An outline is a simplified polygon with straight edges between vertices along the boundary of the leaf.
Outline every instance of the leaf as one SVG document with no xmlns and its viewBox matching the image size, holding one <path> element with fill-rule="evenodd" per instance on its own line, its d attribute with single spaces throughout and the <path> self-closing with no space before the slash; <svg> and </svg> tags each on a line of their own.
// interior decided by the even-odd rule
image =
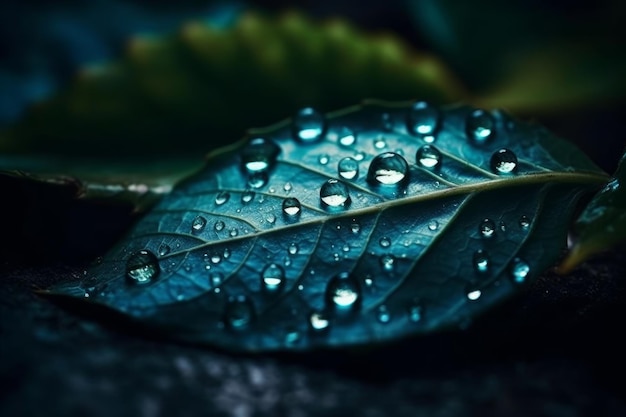
<svg viewBox="0 0 626 417">
<path fill-rule="evenodd" d="M 295 350 L 375 343 L 459 326 L 520 290 L 554 262 L 563 246 L 571 212 L 579 195 L 606 182 L 607 177 L 576 148 L 539 127 L 518 122 L 500 111 L 488 112 L 460 106 L 441 109 L 425 102 L 371 102 L 326 115 L 308 107 L 278 125 L 252 131 L 241 143 L 213 154 L 203 171 L 179 185 L 136 225 L 129 235 L 88 271 L 84 280 L 52 288 L 48 294 L 86 301 L 123 313 L 128 318 L 168 337 L 242 351 Z"/>
<path fill-rule="evenodd" d="M 593 255 L 611 248 L 626 241 L 626 192 L 623 184 L 626 179 L 626 155 L 624 153 L 613 179 L 596 195 L 586 207 L 576 222 L 575 227 L 578 236 L 575 244 L 559 268 L 561 273 L 568 273 L 576 266 Z"/>
</svg>

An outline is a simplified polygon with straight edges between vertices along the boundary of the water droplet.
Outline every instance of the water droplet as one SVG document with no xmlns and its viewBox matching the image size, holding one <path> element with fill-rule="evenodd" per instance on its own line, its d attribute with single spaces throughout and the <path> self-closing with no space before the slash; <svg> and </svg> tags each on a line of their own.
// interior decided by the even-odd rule
<svg viewBox="0 0 626 417">
<path fill-rule="evenodd" d="M 422 320 L 423 316 L 423 307 L 420 305 L 416 303 L 413 304 L 408 307 L 408 316 L 410 321 L 414 323 L 420 322 Z"/>
<path fill-rule="evenodd" d="M 267 215 L 266 220 L 268 223 L 273 224 L 274 224 L 276 220 L 276 216 L 273 214 L 271 213 Z"/>
<path fill-rule="evenodd" d="M 330 179 L 324 183 L 320 189 L 320 198 L 322 203 L 326 208 L 335 209 L 345 209 L 350 205 L 351 201 L 349 194 L 348 187 L 343 183 L 336 179 Z"/>
<path fill-rule="evenodd" d="M 475 301 L 477 300 L 481 297 L 482 293 L 480 290 L 470 290 L 472 291 L 468 291 L 466 295 L 469 301 Z"/>
<path fill-rule="evenodd" d="M 282 289 L 283 285 L 285 281 L 285 274 L 283 268 L 275 263 L 271 263 L 264 268 L 261 274 L 262 287 L 269 292 L 276 292 Z"/>
<path fill-rule="evenodd" d="M 478 108 L 472 112 L 468 117 L 466 123 L 466 133 L 469 139 L 476 145 L 483 145 L 489 141 L 494 136 L 495 130 L 495 123 L 493 117 L 487 112 Z"/>
<path fill-rule="evenodd" d="M 328 317 L 322 312 L 315 311 L 310 314 L 309 318 L 309 322 L 312 329 L 316 331 L 320 331 L 324 330 L 328 328 L 330 324 Z"/>
<path fill-rule="evenodd" d="M 499 174 L 510 174 L 515 172 L 517 168 L 518 162 L 516 155 L 511 150 L 505 149 L 500 149 L 493 154 L 491 158 L 490 165 L 493 172 Z"/>
<path fill-rule="evenodd" d="M 214 226 L 214 230 L 218 232 L 222 231 L 225 227 L 225 223 L 223 221 L 219 220 L 215 222 Z"/>
<path fill-rule="evenodd" d="M 519 220 L 519 226 L 524 230 L 528 230 L 531 222 L 529 217 L 525 215 L 522 215 Z"/>
<path fill-rule="evenodd" d="M 345 127 L 343 127 L 339 135 L 339 144 L 343 146 L 348 147 L 354 145 L 356 141 L 356 135 L 349 129 Z"/>
<path fill-rule="evenodd" d="M 300 216 L 301 212 L 301 204 L 298 199 L 290 197 L 285 199 L 282 204 L 282 210 L 284 215 L 291 220 L 294 220 Z"/>
<path fill-rule="evenodd" d="M 355 278 L 348 273 L 344 272 L 333 277 L 328 283 L 326 291 L 326 298 L 328 305 L 334 308 L 347 309 L 351 309 L 355 308 L 360 300 L 360 290 L 359 285 Z"/>
<path fill-rule="evenodd" d="M 229 235 L 231 237 L 236 237 L 238 234 L 238 230 L 236 228 L 232 228 L 231 230 L 230 228 Z"/>
<path fill-rule="evenodd" d="M 379 137 L 374 140 L 374 146 L 375 148 L 380 150 L 386 147 L 386 143 L 383 137 Z"/>
<path fill-rule="evenodd" d="M 285 345 L 289 346 L 293 346 L 297 344 L 301 339 L 301 337 L 300 332 L 294 329 L 287 331 L 285 335 Z"/>
<path fill-rule="evenodd" d="M 438 229 L 439 225 L 438 221 L 436 220 L 431 220 L 428 224 L 428 229 L 431 231 L 435 231 Z"/>
<path fill-rule="evenodd" d="M 193 220 L 192 225 L 192 232 L 195 234 L 199 233 L 205 228 L 207 221 L 204 217 L 200 216 L 198 216 Z"/>
<path fill-rule="evenodd" d="M 213 254 L 210 259 L 213 264 L 217 264 L 221 262 L 221 256 L 218 254 Z"/>
<path fill-rule="evenodd" d="M 220 191 L 216 196 L 215 201 L 216 205 L 222 205 L 226 203 L 229 199 L 230 198 L 230 194 L 228 192 L 224 191 Z"/>
<path fill-rule="evenodd" d="M 381 116 L 381 120 L 382 128 L 387 131 L 391 131 L 393 129 L 393 125 L 391 115 L 388 113 L 383 113 Z"/>
<path fill-rule="evenodd" d="M 319 141 L 323 136 L 325 128 L 325 119 L 323 114 L 310 107 L 306 107 L 297 112 L 293 120 L 293 128 L 296 139 L 304 143 L 311 143 Z"/>
<path fill-rule="evenodd" d="M 379 245 L 384 248 L 386 248 L 390 246 L 391 244 L 391 240 L 387 237 L 381 237 L 379 240 Z"/>
<path fill-rule="evenodd" d="M 480 223 L 479 227 L 479 231 L 482 237 L 486 238 L 490 238 L 494 236 L 496 227 L 495 223 L 490 219 L 486 218 Z"/>
<path fill-rule="evenodd" d="M 255 194 L 253 191 L 247 190 L 245 191 L 244 191 L 241 197 L 241 202 L 244 204 L 246 204 L 250 202 L 254 199 Z"/>
<path fill-rule="evenodd" d="M 161 244 L 159 247 L 158 252 L 159 256 L 163 257 L 170 253 L 171 249 L 169 245 L 165 244 Z"/>
<path fill-rule="evenodd" d="M 330 158 L 328 154 L 323 154 L 318 157 L 318 161 L 321 165 L 325 165 L 329 163 Z"/>
<path fill-rule="evenodd" d="M 221 285 L 224 279 L 223 273 L 215 272 L 211 273 L 209 277 L 210 283 L 211 284 L 213 288 L 215 288 Z"/>
<path fill-rule="evenodd" d="M 442 157 L 441 153 L 435 146 L 429 145 L 424 145 L 418 149 L 416 156 L 417 162 L 421 167 L 428 169 L 435 169 L 439 167 L 441 162 Z"/>
<path fill-rule="evenodd" d="M 526 282 L 528 275 L 530 271 L 530 267 L 528 263 L 520 258 L 514 258 L 510 266 L 510 272 L 511 278 L 515 284 L 522 284 Z"/>
<path fill-rule="evenodd" d="M 502 220 L 499 224 L 499 227 L 502 232 L 506 232 L 507 227 L 505 222 L 503 221 Z"/>
<path fill-rule="evenodd" d="M 474 268 L 477 272 L 483 274 L 488 272 L 489 268 L 490 260 L 489 256 L 487 252 L 481 249 L 482 250 L 477 250 L 474 254 L 473 258 Z"/>
<path fill-rule="evenodd" d="M 266 185 L 268 181 L 268 177 L 267 172 L 256 172 L 254 173 L 249 175 L 248 180 L 248 185 L 253 188 L 257 189 L 262 187 Z"/>
<path fill-rule="evenodd" d="M 345 252 L 349 252 L 350 250 L 350 246 L 346 244 L 342 247 L 342 251 Z"/>
<path fill-rule="evenodd" d="M 384 324 L 389 322 L 391 319 L 391 315 L 388 309 L 385 305 L 381 305 L 377 308 L 376 313 L 376 317 L 379 322 Z"/>
<path fill-rule="evenodd" d="M 359 170 L 359 166 L 357 161 L 353 158 L 349 157 L 345 157 L 339 161 L 338 166 L 338 173 L 341 178 L 348 180 L 352 180 L 357 178 Z"/>
<path fill-rule="evenodd" d="M 361 151 L 356 151 L 354 155 L 354 159 L 358 161 L 362 161 L 365 157 L 365 153 Z"/>
<path fill-rule="evenodd" d="M 130 255 L 126 263 L 126 276 L 129 282 L 141 285 L 153 282 L 157 277 L 160 271 L 160 268 L 156 256 L 151 252 L 147 250 L 140 250 Z"/>
<path fill-rule="evenodd" d="M 280 151 L 279 146 L 275 143 L 272 140 L 260 137 L 256 137 L 249 140 L 246 146 L 243 148 L 241 156 L 242 164 L 245 171 L 250 175 L 256 173 L 268 171 L 273 165 Z"/>
<path fill-rule="evenodd" d="M 293 186 L 291 182 L 286 182 L 283 186 L 283 190 L 287 193 L 289 193 L 293 188 Z"/>
<path fill-rule="evenodd" d="M 295 243 L 291 243 L 288 249 L 289 254 L 293 255 L 297 254 L 299 249 L 297 244 Z"/>
<path fill-rule="evenodd" d="M 230 257 L 231 253 L 229 249 L 227 248 L 225 248 L 223 252 L 223 255 L 222 255 L 224 259 L 228 259 Z"/>
<path fill-rule="evenodd" d="M 386 152 L 375 157 L 370 164 L 367 177 L 367 181 L 375 185 L 397 185 L 408 180 L 409 168 L 407 162 L 402 156 L 392 152 Z"/>
<path fill-rule="evenodd" d="M 357 234 L 360 233 L 361 227 L 359 223 L 355 222 L 353 222 L 350 227 L 350 231 L 351 230 L 353 234 Z"/>
<path fill-rule="evenodd" d="M 393 271 L 395 264 L 395 259 L 394 255 L 386 254 L 380 257 L 380 261 L 381 265 L 384 270 L 389 272 Z"/>
<path fill-rule="evenodd" d="M 440 113 L 437 108 L 424 101 L 418 101 L 409 109 L 407 125 L 409 132 L 421 137 L 428 142 L 434 141 L 434 136 L 439 128 L 440 120 Z"/>
<path fill-rule="evenodd" d="M 236 297 L 232 297 L 228 302 L 225 308 L 224 317 L 224 322 L 229 328 L 234 330 L 243 329 L 249 326 L 253 319 L 255 314 L 253 305 L 247 297 L 241 295 Z"/>
</svg>

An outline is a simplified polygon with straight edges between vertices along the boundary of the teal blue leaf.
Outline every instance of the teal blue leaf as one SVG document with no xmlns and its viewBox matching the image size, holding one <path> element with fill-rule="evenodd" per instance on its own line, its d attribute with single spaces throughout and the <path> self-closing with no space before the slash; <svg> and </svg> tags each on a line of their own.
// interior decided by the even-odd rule
<svg viewBox="0 0 626 417">
<path fill-rule="evenodd" d="M 479 110 L 464 106 L 441 108 L 423 102 L 399 103 L 369 102 L 325 115 L 307 107 L 280 124 L 252 131 L 238 144 L 211 154 L 204 170 L 180 184 L 139 221 L 126 237 L 87 272 L 85 279 L 51 288 L 49 294 L 101 305 L 170 338 L 239 351 L 298 350 L 373 344 L 460 326 L 521 290 L 556 261 L 564 246 L 570 215 L 579 196 L 606 182 L 607 176 L 571 145 L 540 127 L 520 122 L 501 112 Z"/>
</svg>

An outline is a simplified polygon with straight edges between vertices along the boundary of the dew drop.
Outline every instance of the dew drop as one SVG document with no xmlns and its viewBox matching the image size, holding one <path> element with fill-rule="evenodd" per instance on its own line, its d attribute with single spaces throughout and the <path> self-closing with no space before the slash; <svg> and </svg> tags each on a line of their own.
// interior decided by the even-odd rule
<svg viewBox="0 0 626 417">
<path fill-rule="evenodd" d="M 330 179 L 324 183 L 320 189 L 320 199 L 323 206 L 329 209 L 346 209 L 351 204 L 351 200 L 347 186 L 343 183 L 336 179 Z"/>
<path fill-rule="evenodd" d="M 254 173 L 249 175 L 247 183 L 252 188 L 258 189 L 266 185 L 268 181 L 268 177 L 267 172 L 256 172 Z"/>
<path fill-rule="evenodd" d="M 210 259 L 211 263 L 216 264 L 220 263 L 221 261 L 221 256 L 218 254 L 213 254 Z"/>
<path fill-rule="evenodd" d="M 345 157 L 339 161 L 338 166 L 338 173 L 341 178 L 348 180 L 353 180 L 357 178 L 359 170 L 358 162 L 353 158 L 349 157 Z"/>
<path fill-rule="evenodd" d="M 243 148 L 241 156 L 242 164 L 245 171 L 250 175 L 256 173 L 268 171 L 273 165 L 280 151 L 279 146 L 275 143 L 272 140 L 260 137 L 256 137 L 249 140 L 246 146 Z"/>
<path fill-rule="evenodd" d="M 375 185 L 397 185 L 404 182 L 408 179 L 409 168 L 407 162 L 402 156 L 392 152 L 386 152 L 375 157 L 370 164 L 367 177 L 368 182 Z"/>
<path fill-rule="evenodd" d="M 126 277 L 130 283 L 140 285 L 147 284 L 153 282 L 158 276 L 160 269 L 156 256 L 151 252 L 147 250 L 141 250 L 131 254 L 126 263 Z"/>
<path fill-rule="evenodd" d="M 490 238 L 494 236 L 496 227 L 495 223 L 490 219 L 486 218 L 480 223 L 479 227 L 479 231 L 482 237 L 486 238 Z"/>
<path fill-rule="evenodd" d="M 361 229 L 361 227 L 359 223 L 355 222 L 353 222 L 350 227 L 351 232 L 354 234 L 359 234 Z"/>
<path fill-rule="evenodd" d="M 493 117 L 487 112 L 478 108 L 472 112 L 468 117 L 466 123 L 466 133 L 469 139 L 476 145 L 484 145 L 494 136 L 495 130 L 495 123 Z"/>
<path fill-rule="evenodd" d="M 298 199 L 291 197 L 283 200 L 282 207 L 283 214 L 290 220 L 294 220 L 300 216 L 301 212 L 301 204 Z"/>
<path fill-rule="evenodd" d="M 224 319 L 225 324 L 231 329 L 236 330 L 243 329 L 249 326 L 253 319 L 255 314 L 253 305 L 247 297 L 241 295 L 239 296 L 230 298 L 225 308 Z"/>
<path fill-rule="evenodd" d="M 439 224 L 437 220 L 431 220 L 428 224 L 428 226 L 427 226 L 430 231 L 435 231 L 439 228 Z"/>
<path fill-rule="evenodd" d="M 293 186 L 291 182 L 286 182 L 283 186 L 283 190 L 288 193 L 293 189 Z"/>
<path fill-rule="evenodd" d="M 228 259 L 230 257 L 231 253 L 229 249 L 227 248 L 225 248 L 223 252 L 223 255 L 222 255 L 224 259 Z"/>
<path fill-rule="evenodd" d="M 323 136 L 325 128 L 325 119 L 323 114 L 310 107 L 306 107 L 297 112 L 293 120 L 293 127 L 295 138 L 304 143 L 313 143 L 319 141 Z"/>
<path fill-rule="evenodd" d="M 379 137 L 374 140 L 374 147 L 379 150 L 380 150 L 386 147 L 386 143 L 384 139 L 385 138 Z"/>
<path fill-rule="evenodd" d="M 386 248 L 390 246 L 391 244 L 391 240 L 387 237 L 381 237 L 379 240 L 379 245 L 384 248 Z"/>
<path fill-rule="evenodd" d="M 253 191 L 247 190 L 245 191 L 244 191 L 241 197 L 241 202 L 244 204 L 250 203 L 254 198 L 255 194 Z"/>
<path fill-rule="evenodd" d="M 522 215 L 519 220 L 519 226 L 524 230 L 528 230 L 531 222 L 529 217 L 525 215 Z"/>
<path fill-rule="evenodd" d="M 493 172 L 497 174 L 510 174 L 515 172 L 517 168 L 518 162 L 517 158 L 514 152 L 508 149 L 501 149 L 493 153 L 491 158 L 490 165 Z"/>
<path fill-rule="evenodd" d="M 295 243 L 291 243 L 288 249 L 289 254 L 294 255 L 298 253 L 299 249 L 297 244 Z"/>
<path fill-rule="evenodd" d="M 159 256 L 163 257 L 170 253 L 171 249 L 169 245 L 165 244 L 161 244 L 159 247 L 158 252 Z"/>
<path fill-rule="evenodd" d="M 273 214 L 271 213 L 267 215 L 266 220 L 268 223 L 273 224 L 274 224 L 276 220 L 276 216 Z"/>
<path fill-rule="evenodd" d="M 229 201 L 230 195 L 228 192 L 224 191 L 220 191 L 216 196 L 215 200 L 215 204 L 219 206 L 224 204 Z"/>
<path fill-rule="evenodd" d="M 215 222 L 214 226 L 214 230 L 218 232 L 222 231 L 225 227 L 225 223 L 223 221 L 219 220 Z"/>
<path fill-rule="evenodd" d="M 379 322 L 384 324 L 388 323 L 391 319 L 391 315 L 388 309 L 385 305 L 381 305 L 377 308 L 376 313 L 376 317 Z"/>
<path fill-rule="evenodd" d="M 481 297 L 482 293 L 480 290 L 470 290 L 472 291 L 468 291 L 466 295 L 469 301 L 475 301 L 477 300 Z"/>
<path fill-rule="evenodd" d="M 474 268 L 478 273 L 483 274 L 488 272 L 489 268 L 490 261 L 489 256 L 487 252 L 481 249 L 476 251 L 473 256 L 473 260 Z"/>
<path fill-rule="evenodd" d="M 439 128 L 440 120 L 440 113 L 437 108 L 424 101 L 419 101 L 414 103 L 409 110 L 407 123 L 407 127 L 410 132 L 422 138 L 428 142 L 434 141 L 434 136 Z"/>
<path fill-rule="evenodd" d="M 333 277 L 329 282 L 326 289 L 326 302 L 330 307 L 342 309 L 353 309 L 357 307 L 360 300 L 360 288 L 358 283 L 354 277 L 348 273 L 344 272 Z"/>
<path fill-rule="evenodd" d="M 311 327 L 314 331 L 320 331 L 324 330 L 328 328 L 330 324 L 328 317 L 322 312 L 315 311 L 310 314 L 309 318 L 309 322 Z"/>
<path fill-rule="evenodd" d="M 385 254 L 380 257 L 380 263 L 382 267 L 385 271 L 389 272 L 393 271 L 393 270 L 395 266 L 395 258 L 394 256 L 389 254 Z"/>
<path fill-rule="evenodd" d="M 441 153 L 435 146 L 429 145 L 424 145 L 418 149 L 416 156 L 417 162 L 421 167 L 432 170 L 438 168 L 440 165 L 442 157 Z"/>
<path fill-rule="evenodd" d="M 206 225 L 207 221 L 203 216 L 198 216 L 193 220 L 192 225 L 192 232 L 195 234 L 202 232 Z"/>
<path fill-rule="evenodd" d="M 323 165 L 327 165 L 329 162 L 330 158 L 328 154 L 323 154 L 319 156 L 318 159 L 319 164 Z"/>
<path fill-rule="evenodd" d="M 345 147 L 349 147 L 355 144 L 356 140 L 356 135 L 349 129 L 345 127 L 343 127 L 339 135 L 339 144 Z"/>
<path fill-rule="evenodd" d="M 271 292 L 276 292 L 282 289 L 283 285 L 285 281 L 285 274 L 283 268 L 275 263 L 271 263 L 264 268 L 261 274 L 261 282 L 262 286 L 266 291 Z"/>
<path fill-rule="evenodd" d="M 238 230 L 236 228 L 232 228 L 231 230 L 230 228 L 229 235 L 231 237 L 236 237 L 238 234 Z"/>
<path fill-rule="evenodd" d="M 511 278 L 515 284 L 522 284 L 526 282 L 528 275 L 530 271 L 530 267 L 528 263 L 520 258 L 514 258 L 510 266 L 510 272 Z"/>
</svg>

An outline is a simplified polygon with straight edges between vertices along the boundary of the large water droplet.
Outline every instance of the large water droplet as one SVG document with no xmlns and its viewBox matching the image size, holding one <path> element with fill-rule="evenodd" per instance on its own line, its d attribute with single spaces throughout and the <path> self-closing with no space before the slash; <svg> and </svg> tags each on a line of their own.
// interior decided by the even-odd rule
<svg viewBox="0 0 626 417">
<path fill-rule="evenodd" d="M 488 272 L 489 268 L 490 261 L 488 253 L 484 250 L 480 249 L 482 250 L 477 250 L 474 254 L 473 258 L 474 268 L 478 273 L 483 274 Z"/>
<path fill-rule="evenodd" d="M 160 269 L 156 256 L 151 252 L 147 250 L 141 250 L 134 253 L 127 259 L 126 266 L 126 276 L 129 282 L 140 285 L 147 284 L 153 282 L 158 276 Z"/>
<path fill-rule="evenodd" d="M 486 218 L 480 223 L 479 228 L 479 232 L 483 238 L 490 238 L 494 236 L 496 227 L 495 223 L 490 219 Z"/>
<path fill-rule="evenodd" d="M 370 164 L 367 177 L 368 182 L 375 185 L 397 185 L 403 183 L 408 179 L 409 169 L 407 162 L 402 156 L 392 152 L 386 152 L 375 157 Z"/>
<path fill-rule="evenodd" d="M 490 165 L 493 172 L 499 174 L 510 174 L 516 171 L 518 165 L 518 161 L 516 155 L 511 150 L 505 149 L 501 149 L 495 152 L 494 152 L 491 158 Z"/>
<path fill-rule="evenodd" d="M 255 194 L 253 191 L 247 190 L 243 192 L 241 196 L 241 202 L 244 204 L 250 203 L 254 198 Z"/>
<path fill-rule="evenodd" d="M 349 157 L 345 157 L 339 161 L 338 166 L 338 173 L 341 178 L 348 180 L 353 180 L 357 178 L 359 170 L 359 166 L 357 161 L 353 158 Z"/>
<path fill-rule="evenodd" d="M 230 193 L 226 191 L 220 191 L 216 196 L 215 201 L 216 205 L 222 205 L 226 203 L 229 199 L 230 197 Z"/>
<path fill-rule="evenodd" d="M 221 231 L 225 228 L 225 224 L 223 221 L 219 220 L 217 221 L 216 221 L 214 225 L 214 229 L 216 232 L 220 232 Z"/>
<path fill-rule="evenodd" d="M 530 267 L 528 263 L 520 258 L 515 257 L 510 265 L 510 273 L 512 281 L 517 284 L 521 284 L 525 283 L 527 279 L 530 272 Z"/>
<path fill-rule="evenodd" d="M 336 179 L 330 179 L 323 184 L 320 190 L 320 199 L 324 207 L 332 209 L 347 209 L 351 202 L 348 187 L 343 183 Z"/>
<path fill-rule="evenodd" d="M 295 138 L 304 143 L 312 143 L 320 140 L 323 136 L 325 129 L 325 120 L 324 115 L 311 107 L 307 107 L 298 111 L 293 120 L 293 127 Z"/>
<path fill-rule="evenodd" d="M 266 291 L 271 292 L 277 292 L 282 289 L 283 285 L 285 281 L 285 274 L 283 268 L 275 263 L 271 263 L 264 268 L 261 274 L 261 280 L 262 286 Z"/>
<path fill-rule="evenodd" d="M 416 135 L 424 138 L 427 142 L 432 142 L 440 123 L 440 113 L 437 108 L 423 101 L 419 101 L 414 103 L 409 110 L 407 123 L 407 127 L 410 132 Z"/>
<path fill-rule="evenodd" d="M 393 255 L 389 254 L 385 254 L 380 257 L 380 262 L 381 266 L 385 271 L 390 272 L 394 270 L 395 264 L 395 258 Z"/>
<path fill-rule="evenodd" d="M 346 309 L 353 309 L 357 307 L 360 300 L 360 286 L 354 277 L 348 273 L 344 272 L 333 277 L 328 283 L 326 291 L 326 301 L 329 306 L 333 308 Z"/>
<path fill-rule="evenodd" d="M 203 216 L 198 216 L 193 220 L 192 225 L 192 232 L 195 234 L 202 232 L 206 225 L 207 221 Z"/>
<path fill-rule="evenodd" d="M 376 313 L 376 317 L 379 322 L 384 324 L 389 322 L 391 319 L 391 315 L 388 309 L 385 305 L 381 305 L 377 308 Z"/>
<path fill-rule="evenodd" d="M 280 151 L 279 146 L 275 143 L 272 140 L 260 137 L 256 137 L 249 140 L 246 146 L 243 148 L 241 156 L 242 164 L 245 171 L 250 174 L 267 171 L 272 167 Z"/>
<path fill-rule="evenodd" d="M 284 216 L 291 220 L 296 220 L 300 216 L 301 212 L 301 204 L 298 199 L 291 197 L 285 199 L 282 204 L 282 209 Z"/>
<path fill-rule="evenodd" d="M 230 298 L 225 308 L 224 315 L 224 321 L 227 326 L 232 329 L 235 330 L 243 329 L 249 326 L 253 319 L 255 314 L 253 305 L 247 297 L 242 295 Z"/>
<path fill-rule="evenodd" d="M 487 112 L 478 108 L 472 112 L 468 117 L 466 123 L 466 132 L 469 139 L 476 145 L 483 145 L 489 141 L 495 134 L 495 123 L 493 117 Z"/>
<path fill-rule="evenodd" d="M 424 145 L 418 149 L 416 156 L 417 162 L 421 167 L 432 170 L 438 168 L 440 165 L 442 157 L 441 153 L 435 146 L 429 145 Z"/>
</svg>

